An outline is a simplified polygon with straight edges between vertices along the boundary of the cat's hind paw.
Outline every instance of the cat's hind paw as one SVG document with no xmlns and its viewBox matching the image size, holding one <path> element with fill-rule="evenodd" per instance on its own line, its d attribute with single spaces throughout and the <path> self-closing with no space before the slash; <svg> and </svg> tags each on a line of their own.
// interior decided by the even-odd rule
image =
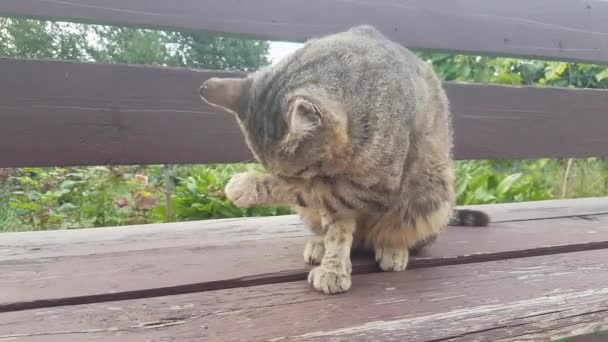
<svg viewBox="0 0 608 342">
<path fill-rule="evenodd" d="M 384 271 L 402 271 L 406 269 L 409 259 L 409 252 L 407 248 L 401 249 L 397 248 L 379 247 L 375 247 L 375 258 L 378 263 L 379 267 Z"/>
<path fill-rule="evenodd" d="M 305 262 L 312 265 L 316 265 L 320 264 L 323 257 L 325 253 L 325 247 L 324 242 L 322 237 L 314 237 L 307 241 L 304 249 L 303 254 Z"/>
<path fill-rule="evenodd" d="M 318 266 L 311 270 L 308 277 L 308 283 L 312 285 L 316 290 L 328 294 L 335 294 L 345 292 L 349 290 L 352 283 L 350 274 L 343 271 L 327 268 L 323 266 Z"/>
</svg>

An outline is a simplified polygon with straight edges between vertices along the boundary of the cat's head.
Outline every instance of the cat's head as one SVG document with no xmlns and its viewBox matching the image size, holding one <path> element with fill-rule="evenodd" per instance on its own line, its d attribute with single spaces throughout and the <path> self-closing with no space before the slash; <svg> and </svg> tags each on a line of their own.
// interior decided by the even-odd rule
<svg viewBox="0 0 608 342">
<path fill-rule="evenodd" d="M 244 134 L 249 147 L 258 161 L 270 172 L 285 176 L 308 177 L 320 174 L 330 175 L 341 172 L 345 168 L 352 153 L 348 137 L 348 118 L 342 105 L 337 101 L 318 83 L 313 82 L 314 78 L 293 76 L 273 68 L 269 68 L 240 78 L 211 78 L 202 85 L 200 93 L 205 102 L 233 113 L 236 117 Z"/>
</svg>

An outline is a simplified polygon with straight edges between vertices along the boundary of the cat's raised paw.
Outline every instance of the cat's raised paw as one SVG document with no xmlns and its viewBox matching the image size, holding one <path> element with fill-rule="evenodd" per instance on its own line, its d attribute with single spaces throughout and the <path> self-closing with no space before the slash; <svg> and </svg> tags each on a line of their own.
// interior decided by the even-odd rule
<svg viewBox="0 0 608 342">
<path fill-rule="evenodd" d="M 303 254 L 305 262 L 312 265 L 316 265 L 320 264 L 323 257 L 325 253 L 325 247 L 324 242 L 322 237 L 314 237 L 307 241 L 304 250 Z"/>
<path fill-rule="evenodd" d="M 318 266 L 311 270 L 308 277 L 308 283 L 312 285 L 316 290 L 328 294 L 335 294 L 345 292 L 349 290 L 352 284 L 350 275 L 345 272 L 341 272 L 337 270 L 327 268 L 322 266 Z"/>
<path fill-rule="evenodd" d="M 244 208 L 250 207 L 258 204 L 258 195 L 256 191 L 257 174 L 252 172 L 247 172 L 245 173 L 239 173 L 234 175 L 227 184 L 225 189 L 226 197 L 236 205 L 236 206 Z"/>
<path fill-rule="evenodd" d="M 406 269 L 409 259 L 409 252 L 407 248 L 401 249 L 396 248 L 380 247 L 376 247 L 375 250 L 375 258 L 378 263 L 380 268 L 384 271 L 402 271 Z"/>
</svg>

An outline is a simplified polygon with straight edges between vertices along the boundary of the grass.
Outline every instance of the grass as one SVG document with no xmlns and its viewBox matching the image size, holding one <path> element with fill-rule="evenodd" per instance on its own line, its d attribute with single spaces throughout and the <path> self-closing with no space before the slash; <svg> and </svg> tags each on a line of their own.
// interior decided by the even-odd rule
<svg viewBox="0 0 608 342">
<path fill-rule="evenodd" d="M 583 159 L 573 160 L 572 166 L 568 177 L 566 189 L 566 198 L 597 197 L 608 196 L 608 161 L 596 158 Z M 554 168 L 547 170 L 547 177 L 553 180 L 555 197 L 560 197 L 565 173 L 565 166 L 560 168 Z"/>
</svg>

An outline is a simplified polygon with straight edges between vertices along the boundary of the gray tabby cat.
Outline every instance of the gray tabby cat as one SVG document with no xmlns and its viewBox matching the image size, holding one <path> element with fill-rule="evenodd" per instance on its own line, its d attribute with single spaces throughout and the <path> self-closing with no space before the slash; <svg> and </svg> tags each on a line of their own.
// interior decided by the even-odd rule
<svg viewBox="0 0 608 342">
<path fill-rule="evenodd" d="M 490 221 L 484 212 L 455 210 L 454 176 L 451 158 L 452 134 L 447 98 L 431 66 L 420 60 L 407 49 L 389 40 L 373 27 L 359 26 L 344 32 L 312 40 L 276 65 L 241 78 L 209 79 L 201 88 L 201 94 L 207 103 L 226 109 L 236 115 L 250 149 L 268 173 L 245 173 L 235 175 L 226 187 L 226 195 L 237 205 L 243 207 L 259 205 L 292 205 L 316 235 L 304 247 L 304 260 L 311 264 L 321 264 L 310 272 L 308 281 L 317 290 L 330 294 L 346 291 L 351 287 L 351 248 L 373 250 L 380 268 L 385 271 L 401 271 L 406 268 L 410 253 L 432 241 L 448 224 L 484 226 Z"/>
</svg>

